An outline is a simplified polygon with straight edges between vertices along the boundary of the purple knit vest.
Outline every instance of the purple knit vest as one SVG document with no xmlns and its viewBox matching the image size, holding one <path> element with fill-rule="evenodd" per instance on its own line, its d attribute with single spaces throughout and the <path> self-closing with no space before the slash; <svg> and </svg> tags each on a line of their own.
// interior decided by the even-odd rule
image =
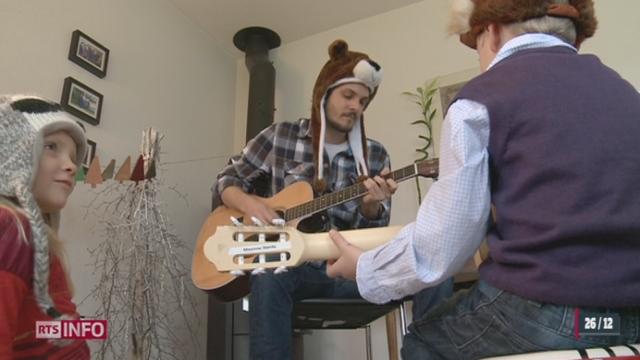
<svg viewBox="0 0 640 360">
<path fill-rule="evenodd" d="M 566 305 L 619 307 L 640 305 L 640 95 L 630 84 L 592 55 L 579 55 L 565 46 L 520 51 L 501 61 L 489 70 L 468 83 L 456 97 L 479 102 L 487 107 L 490 119 L 490 135 L 489 146 L 492 201 L 496 209 L 496 220 L 489 229 L 488 238 L 490 257 L 480 268 L 481 278 L 496 287 L 532 300 Z"/>
</svg>

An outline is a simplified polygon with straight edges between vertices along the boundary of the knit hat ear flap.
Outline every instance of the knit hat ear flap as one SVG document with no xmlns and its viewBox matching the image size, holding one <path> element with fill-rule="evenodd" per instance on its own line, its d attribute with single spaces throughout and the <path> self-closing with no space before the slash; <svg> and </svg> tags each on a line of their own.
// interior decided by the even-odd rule
<svg viewBox="0 0 640 360">
<path fill-rule="evenodd" d="M 38 305 L 44 313 L 53 318 L 57 318 L 62 315 L 55 307 L 49 293 L 49 284 L 50 256 L 49 242 L 45 224 L 38 206 L 32 195 L 31 190 L 26 186 L 28 179 L 25 178 L 16 189 L 16 196 L 27 216 L 30 223 L 32 235 L 32 245 L 34 249 L 34 264 L 33 281 L 34 295 Z"/>
</svg>

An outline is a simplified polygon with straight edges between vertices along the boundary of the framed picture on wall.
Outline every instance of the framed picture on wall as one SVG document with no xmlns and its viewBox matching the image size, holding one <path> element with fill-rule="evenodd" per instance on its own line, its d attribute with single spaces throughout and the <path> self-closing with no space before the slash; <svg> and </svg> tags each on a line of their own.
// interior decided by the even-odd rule
<svg viewBox="0 0 640 360">
<path fill-rule="evenodd" d="M 87 151 L 83 160 L 82 166 L 83 166 L 85 174 L 88 172 L 89 167 L 95 156 L 96 152 L 96 148 L 97 146 L 95 142 L 89 139 L 87 139 Z"/>
<path fill-rule="evenodd" d="M 449 106 L 457 94 L 468 81 L 467 80 L 453 84 L 439 87 L 440 98 L 441 102 L 441 108 L 446 110 Z"/>
<path fill-rule="evenodd" d="M 108 49 L 90 37 L 79 30 L 75 30 L 72 34 L 72 38 L 68 56 L 69 60 L 77 64 L 86 70 L 101 78 L 106 77 L 109 54 L 109 49 Z"/>
<path fill-rule="evenodd" d="M 61 100 L 61 105 L 66 111 L 91 124 L 96 125 L 100 124 L 100 119 L 103 101 L 103 95 L 84 84 L 71 77 L 67 77 L 64 82 L 63 90 Z"/>
</svg>

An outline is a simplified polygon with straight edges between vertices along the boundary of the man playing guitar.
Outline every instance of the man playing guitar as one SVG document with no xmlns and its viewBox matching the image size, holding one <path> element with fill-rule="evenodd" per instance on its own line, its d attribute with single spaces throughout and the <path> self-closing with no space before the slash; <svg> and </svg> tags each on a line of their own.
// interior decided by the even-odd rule
<svg viewBox="0 0 640 360">
<path fill-rule="evenodd" d="M 389 172 L 390 160 L 385 148 L 378 142 L 365 137 L 362 114 L 375 95 L 382 76 L 381 68 L 364 53 L 349 51 L 346 41 L 338 40 L 329 46 L 330 59 L 323 67 L 314 85 L 311 118 L 292 123 L 285 122 L 273 124 L 250 141 L 240 155 L 233 158 L 228 166 L 221 171 L 213 188 L 215 204 L 223 204 L 242 213 L 257 222 L 268 224 L 281 216 L 257 197 L 272 196 L 291 184 L 301 181 L 312 183 L 316 194 L 339 191 L 363 178 L 368 192 L 364 197 L 329 208 L 326 213 L 326 224 L 315 230 L 369 228 L 389 225 L 391 198 L 397 187 L 395 180 L 381 177 Z M 250 328 L 250 351 L 252 359 L 291 359 L 291 314 L 294 302 L 313 297 L 342 298 L 360 297 L 356 283 L 349 280 L 327 278 L 324 263 L 312 262 L 289 270 L 281 275 L 270 272 L 251 277 Z M 259 191 L 259 183 L 266 185 L 264 191 Z"/>
</svg>

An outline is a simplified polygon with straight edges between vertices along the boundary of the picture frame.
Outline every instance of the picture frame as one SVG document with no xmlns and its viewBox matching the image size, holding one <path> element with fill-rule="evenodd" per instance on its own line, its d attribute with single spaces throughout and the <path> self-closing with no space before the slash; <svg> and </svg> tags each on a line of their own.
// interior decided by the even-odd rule
<svg viewBox="0 0 640 360">
<path fill-rule="evenodd" d="M 450 104 L 457 94 L 468 81 L 480 74 L 479 68 L 470 68 L 461 71 L 437 77 L 438 83 L 438 89 L 437 94 L 440 100 L 440 114 L 444 115 Z"/>
<path fill-rule="evenodd" d="M 109 49 L 99 43 L 81 31 L 76 29 L 72 34 L 71 42 L 68 57 L 68 59 L 100 78 L 104 78 L 106 76 L 109 57 Z"/>
<path fill-rule="evenodd" d="M 447 109 L 457 94 L 468 81 L 467 79 L 463 81 L 459 82 L 445 86 L 442 86 L 438 88 L 441 104 L 441 109 Z"/>
<path fill-rule="evenodd" d="M 437 89 L 434 95 L 433 104 L 436 111 L 436 115 L 432 125 L 432 134 L 440 134 L 446 112 L 451 102 L 455 97 L 461 88 L 470 80 L 480 74 L 479 66 L 462 70 L 457 72 L 442 75 L 429 79 L 424 83 L 428 84 L 435 80 Z M 433 142 L 432 146 L 435 151 L 434 156 L 439 157 L 440 142 L 441 138 L 437 135 L 433 137 Z"/>
<path fill-rule="evenodd" d="M 61 100 L 61 106 L 67 111 L 77 117 L 93 125 L 97 125 L 100 123 L 103 101 L 103 95 L 92 89 L 88 86 L 71 77 L 67 77 L 64 82 L 63 90 Z"/>
<path fill-rule="evenodd" d="M 88 171 L 89 167 L 95 156 L 96 153 L 97 143 L 87 138 L 87 150 L 84 158 L 82 164 L 84 171 L 85 175 Z"/>
</svg>

